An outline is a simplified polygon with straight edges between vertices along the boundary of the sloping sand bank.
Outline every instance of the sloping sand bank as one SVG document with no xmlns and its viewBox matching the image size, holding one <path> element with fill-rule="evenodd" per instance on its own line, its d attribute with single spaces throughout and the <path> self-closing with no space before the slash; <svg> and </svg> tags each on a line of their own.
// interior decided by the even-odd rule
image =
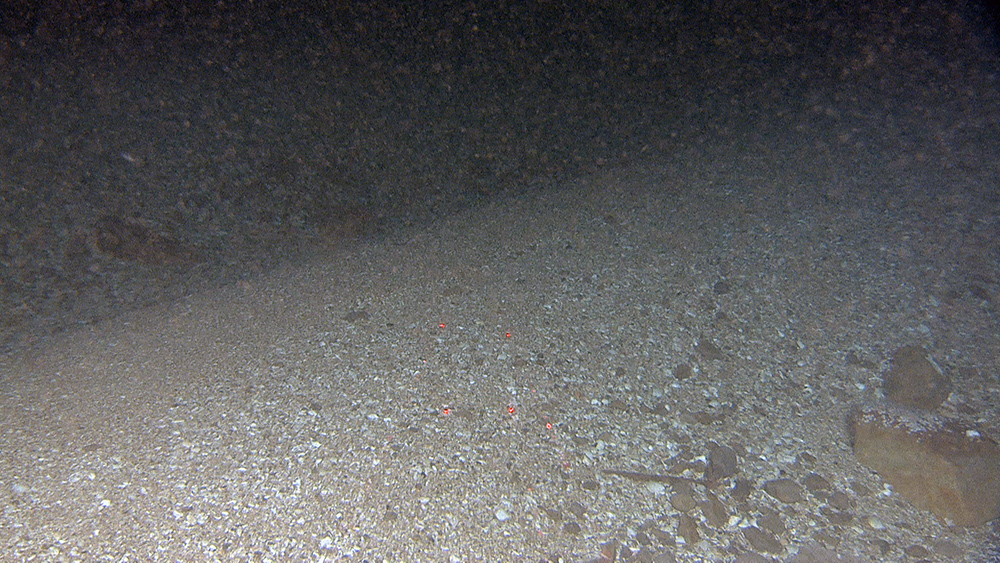
<svg viewBox="0 0 1000 563">
<path fill-rule="evenodd" d="M 901 344 L 927 345 L 956 382 L 947 410 L 983 421 L 998 421 L 995 259 L 978 241 L 996 234 L 974 198 L 947 201 L 840 198 L 808 191 L 778 198 L 757 169 L 688 171 L 665 169 L 621 169 L 533 198 L 500 200 L 431 225 L 318 255 L 305 265 L 51 338 L 0 360 L 0 487 L 6 500 L 0 522 L 0 550 L 15 560 L 190 560 L 520 561 L 621 559 L 651 561 L 808 557 L 828 550 L 850 560 L 980 560 L 989 530 L 952 528 L 907 505 L 853 459 L 843 424 L 850 405 L 876 393 L 889 357 Z M 707 456 L 721 445 L 737 453 L 735 473 L 709 488 L 702 483 Z M 791 479 L 802 494 L 775 498 L 762 485 L 778 478 Z"/>
</svg>

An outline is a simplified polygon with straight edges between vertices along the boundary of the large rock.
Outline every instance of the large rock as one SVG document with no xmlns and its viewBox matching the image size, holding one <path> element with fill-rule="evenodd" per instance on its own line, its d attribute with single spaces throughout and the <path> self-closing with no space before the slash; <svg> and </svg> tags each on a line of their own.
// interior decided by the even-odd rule
<svg viewBox="0 0 1000 563">
<path fill-rule="evenodd" d="M 929 411 L 935 409 L 945 401 L 951 392 L 952 386 L 949 379 L 923 348 L 912 346 L 903 346 L 894 354 L 890 370 L 884 375 L 883 390 L 888 399 L 907 407 Z"/>
<path fill-rule="evenodd" d="M 916 506 L 960 526 L 978 526 L 1000 516 L 1000 445 L 973 428 L 934 415 L 909 410 L 887 403 L 874 403 L 855 408 L 850 417 L 849 424 L 855 455 L 862 464 L 880 474 L 882 478 L 893 486 L 896 492 Z"/>
</svg>

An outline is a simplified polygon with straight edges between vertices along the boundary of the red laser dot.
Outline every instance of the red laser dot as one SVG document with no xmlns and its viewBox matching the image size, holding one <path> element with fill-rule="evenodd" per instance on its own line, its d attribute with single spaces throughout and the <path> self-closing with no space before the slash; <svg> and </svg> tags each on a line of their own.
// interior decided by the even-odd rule
<svg viewBox="0 0 1000 563">
<path fill-rule="evenodd" d="M 506 332 L 505 335 L 506 338 L 511 338 L 512 334 L 510 332 Z"/>
<path fill-rule="evenodd" d="M 444 408 L 443 410 L 443 414 L 447 416 L 448 415 L 450 415 L 451 411 L 451 409 L 449 408 Z"/>
<path fill-rule="evenodd" d="M 446 328 L 446 324 L 445 323 L 441 323 L 438 325 L 440 329 L 444 329 Z"/>
<path fill-rule="evenodd" d="M 516 411 L 516 407 L 512 405 L 510 405 L 509 407 L 508 405 L 508 410 L 509 414 L 513 415 Z"/>
<path fill-rule="evenodd" d="M 546 427 L 548 430 L 552 430 L 553 429 L 553 425 L 550 423 L 546 423 Z"/>
</svg>

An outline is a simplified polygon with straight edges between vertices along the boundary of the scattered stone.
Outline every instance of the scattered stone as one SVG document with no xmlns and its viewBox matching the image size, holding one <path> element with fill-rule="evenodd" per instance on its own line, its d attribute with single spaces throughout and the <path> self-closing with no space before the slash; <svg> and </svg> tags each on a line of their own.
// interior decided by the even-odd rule
<svg viewBox="0 0 1000 563">
<path fill-rule="evenodd" d="M 860 482 L 856 481 L 851 481 L 850 486 L 851 490 L 859 497 L 866 497 L 872 494 L 871 490 L 864 484 Z"/>
<path fill-rule="evenodd" d="M 720 412 L 699 411 L 691 412 L 690 415 L 693 420 L 698 423 L 706 426 L 725 421 L 726 418 L 729 413 L 725 410 L 721 410 Z"/>
<path fill-rule="evenodd" d="M 929 557 L 931 553 L 928 549 L 921 545 L 916 544 L 902 548 L 903 552 L 910 558 L 920 559 Z"/>
<path fill-rule="evenodd" d="M 811 466 L 815 464 L 818 459 L 809 452 L 802 452 L 797 455 L 796 461 L 798 465 L 803 466 Z"/>
<path fill-rule="evenodd" d="M 768 507 L 762 507 L 762 515 L 757 519 L 757 523 L 760 528 L 773 534 L 779 536 L 785 533 L 787 529 L 782 520 L 779 512 Z"/>
<path fill-rule="evenodd" d="M 586 513 L 586 507 L 579 502 L 573 501 L 568 507 L 568 511 L 579 520 L 584 520 Z"/>
<path fill-rule="evenodd" d="M 697 543 L 700 539 L 697 522 L 694 518 L 686 514 L 681 514 L 678 524 L 678 535 L 684 538 L 686 545 L 691 546 Z"/>
<path fill-rule="evenodd" d="M 648 491 L 656 495 L 661 494 L 666 491 L 666 483 L 650 481 L 645 483 L 645 486 Z"/>
<path fill-rule="evenodd" d="M 719 446 L 711 450 L 705 477 L 708 482 L 717 482 L 736 474 L 738 467 L 738 459 L 735 450 L 727 446 Z"/>
<path fill-rule="evenodd" d="M 671 496 L 670 502 L 672 507 L 679 512 L 685 513 L 695 508 L 697 504 L 691 493 L 686 491 L 682 492 L 678 492 Z"/>
<path fill-rule="evenodd" d="M 577 535 L 582 532 L 582 528 L 576 521 L 571 521 L 564 524 L 563 528 L 563 532 L 570 535 Z"/>
<path fill-rule="evenodd" d="M 617 539 L 612 539 L 612 540 L 601 545 L 601 553 L 602 561 L 614 562 L 619 554 L 625 559 L 629 553 L 629 548 L 626 546 L 622 546 Z M 620 549 L 622 553 L 618 553 Z"/>
<path fill-rule="evenodd" d="M 886 528 L 885 524 L 879 520 L 877 516 L 870 516 L 865 519 L 864 523 L 873 530 L 884 531 Z"/>
<path fill-rule="evenodd" d="M 542 509 L 545 514 L 552 520 L 557 523 L 562 521 L 562 514 L 559 510 L 553 509 L 548 508 L 543 506 Z"/>
<path fill-rule="evenodd" d="M 359 321 L 365 321 L 369 320 L 370 316 L 367 310 L 361 309 L 359 310 L 352 310 L 342 317 L 343 320 L 348 323 L 355 323 Z"/>
<path fill-rule="evenodd" d="M 818 530 L 812 535 L 812 539 L 829 548 L 835 548 L 839 543 L 839 539 L 827 530 Z"/>
<path fill-rule="evenodd" d="M 843 526 L 852 522 L 854 517 L 852 513 L 838 510 L 828 505 L 820 507 L 820 512 L 825 516 L 831 524 L 838 526 Z"/>
<path fill-rule="evenodd" d="M 708 525 L 714 528 L 721 529 L 725 527 L 729 521 L 729 513 L 725 505 L 712 493 L 708 491 L 707 496 L 707 500 L 700 503 L 700 507 L 703 514 Z"/>
<path fill-rule="evenodd" d="M 883 387 L 886 397 L 892 401 L 908 407 L 930 411 L 940 406 L 949 396 L 952 386 L 950 381 L 940 368 L 923 348 L 911 346 L 903 346 L 893 355 L 892 368 L 885 374 Z"/>
<path fill-rule="evenodd" d="M 855 408 L 848 420 L 855 454 L 860 463 L 880 474 L 903 497 L 916 506 L 961 526 L 978 526 L 1000 516 L 1000 445 L 975 429 L 941 417 L 909 410 L 885 403 L 877 403 Z"/>
<path fill-rule="evenodd" d="M 959 561 L 964 554 L 962 548 L 950 541 L 946 540 L 940 540 L 933 543 L 934 552 L 940 557 L 946 560 Z"/>
<path fill-rule="evenodd" d="M 695 351 L 706 361 L 721 360 L 725 358 L 721 350 L 712 342 L 705 338 L 701 338 L 695 346 Z"/>
<path fill-rule="evenodd" d="M 784 547 L 778 539 L 772 534 L 754 526 L 750 526 L 742 529 L 743 535 L 754 549 L 761 552 L 775 554 L 782 554 L 784 551 Z"/>
<path fill-rule="evenodd" d="M 651 529 L 652 534 L 660 543 L 660 544 L 666 547 L 675 547 L 675 540 L 674 536 L 670 533 L 657 527 Z"/>
<path fill-rule="evenodd" d="M 714 284 L 713 289 L 714 293 L 718 295 L 723 295 L 729 293 L 731 290 L 731 283 L 725 280 L 720 280 Z"/>
<path fill-rule="evenodd" d="M 786 504 L 791 504 L 804 500 L 804 492 L 801 486 L 793 480 L 786 478 L 782 478 L 764 482 L 762 489 L 771 496 Z"/>
<path fill-rule="evenodd" d="M 841 491 L 834 491 L 827 500 L 831 507 L 841 510 L 850 510 L 853 506 L 849 495 Z"/>
<path fill-rule="evenodd" d="M 687 379 L 694 376 L 694 370 L 690 365 L 686 364 L 681 364 L 676 366 L 673 372 L 674 377 L 679 380 Z"/>
<path fill-rule="evenodd" d="M 821 476 L 815 473 L 810 473 L 803 478 L 803 484 L 810 492 L 814 492 L 822 490 L 828 490 L 831 486 L 830 482 Z"/>
<path fill-rule="evenodd" d="M 885 539 L 879 538 L 874 538 L 871 543 L 875 547 L 877 548 L 880 554 L 884 556 L 891 552 L 893 548 L 893 544 Z"/>
<path fill-rule="evenodd" d="M 730 495 L 732 499 L 738 502 L 745 502 L 752 491 L 752 487 L 748 481 L 743 479 L 737 479 L 731 491 Z"/>
<path fill-rule="evenodd" d="M 629 410 L 628 405 L 625 401 L 619 398 L 614 398 L 616 399 L 612 399 L 609 405 L 609 409 L 616 412 L 621 413 L 627 412 Z"/>
<path fill-rule="evenodd" d="M 847 365 L 861 368 L 869 370 L 873 370 L 877 367 L 874 362 L 860 358 L 855 352 L 852 351 L 847 353 L 846 360 Z"/>
</svg>

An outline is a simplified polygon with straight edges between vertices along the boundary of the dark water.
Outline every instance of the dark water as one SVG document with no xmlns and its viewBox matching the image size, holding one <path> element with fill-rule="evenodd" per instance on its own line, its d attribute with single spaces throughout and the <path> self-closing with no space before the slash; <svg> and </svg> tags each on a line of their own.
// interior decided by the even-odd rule
<svg viewBox="0 0 1000 563">
<path fill-rule="evenodd" d="M 379 241 L 401 228 L 487 200 L 558 187 L 570 178 L 638 162 L 670 162 L 693 167 L 720 146 L 742 156 L 722 167 L 764 161 L 771 170 L 815 163 L 800 185 L 826 185 L 831 198 L 917 196 L 873 171 L 904 158 L 931 168 L 988 177 L 997 155 L 996 43 L 989 11 L 977 4 L 940 2 L 784 2 L 589 2 L 325 2 L 306 8 L 276 4 L 136 2 L 38 5 L 28 2 L 10 4 L 2 11 L 0 58 L 0 306 L 5 311 L 0 342 L 9 343 L 259 273 L 323 245 L 365 237 Z M 99 229 L 108 222 L 146 227 L 129 243 Z M 996 202 L 988 183 L 966 182 L 961 187 Z"/>
</svg>

